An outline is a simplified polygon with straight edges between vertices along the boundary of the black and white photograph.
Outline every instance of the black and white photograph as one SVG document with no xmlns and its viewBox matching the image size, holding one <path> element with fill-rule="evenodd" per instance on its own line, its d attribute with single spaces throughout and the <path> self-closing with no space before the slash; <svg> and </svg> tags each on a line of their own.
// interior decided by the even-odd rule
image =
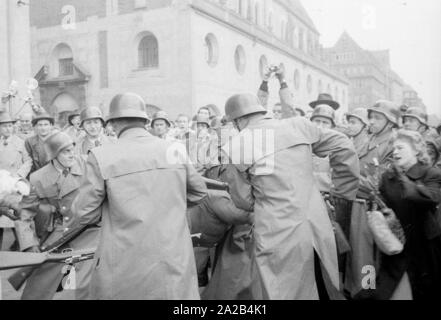
<svg viewBox="0 0 441 320">
<path fill-rule="evenodd" d="M 390 300 L 441 301 L 441 0 L 0 0 L 0 294 L 0 303 L 13 300 L 115 300 L 168 301 L 172 304 L 159 310 L 169 318 L 191 316 L 198 318 L 242 316 L 255 317 L 275 315 L 270 301 L 383 301 Z"/>
</svg>

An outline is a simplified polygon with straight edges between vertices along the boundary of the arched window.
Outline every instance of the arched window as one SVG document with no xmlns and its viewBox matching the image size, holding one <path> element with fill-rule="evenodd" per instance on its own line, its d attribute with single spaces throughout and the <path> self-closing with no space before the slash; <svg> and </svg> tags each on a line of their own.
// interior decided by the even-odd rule
<svg viewBox="0 0 441 320">
<path fill-rule="evenodd" d="M 259 61 L 259 71 L 262 79 L 268 67 L 268 61 L 265 55 L 262 55 Z"/>
<path fill-rule="evenodd" d="M 58 45 L 57 45 L 53 52 L 53 56 L 54 62 L 58 64 L 58 75 L 53 75 L 56 76 L 62 77 L 65 76 L 70 76 L 74 74 L 73 54 L 71 48 L 66 44 L 62 43 Z"/>
<path fill-rule="evenodd" d="M 281 33 L 280 38 L 284 40 L 285 40 L 286 34 L 286 23 L 287 22 L 283 21 L 281 23 Z"/>
<path fill-rule="evenodd" d="M 240 44 L 236 49 L 235 54 L 234 56 L 236 69 L 239 74 L 242 75 L 244 74 L 246 65 L 246 58 L 244 49 Z"/>
<path fill-rule="evenodd" d="M 296 90 L 299 90 L 300 86 L 300 74 L 298 70 L 296 68 L 294 75 L 294 86 Z"/>
<path fill-rule="evenodd" d="M 268 29 L 269 31 L 273 31 L 273 15 L 272 10 L 269 14 L 268 21 Z"/>
<path fill-rule="evenodd" d="M 312 92 L 312 79 L 311 75 L 308 75 L 307 80 L 307 90 L 310 95 Z"/>
<path fill-rule="evenodd" d="M 318 94 L 323 93 L 323 87 L 322 80 L 319 80 L 318 83 L 318 93 L 320 93 Z"/>
<path fill-rule="evenodd" d="M 148 34 L 143 37 L 139 43 L 138 50 L 138 64 L 139 68 L 158 68 L 159 64 L 158 49 L 158 42 L 156 38 L 153 34 Z"/>
<path fill-rule="evenodd" d="M 219 56 L 219 49 L 218 42 L 215 36 L 211 33 L 205 37 L 206 60 L 207 62 L 210 66 L 215 67 L 217 64 Z"/>
</svg>

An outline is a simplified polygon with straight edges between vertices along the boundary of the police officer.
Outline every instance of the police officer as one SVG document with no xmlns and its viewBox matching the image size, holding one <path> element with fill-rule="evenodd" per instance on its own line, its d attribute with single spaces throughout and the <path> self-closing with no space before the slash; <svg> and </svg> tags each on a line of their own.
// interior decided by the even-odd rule
<svg viewBox="0 0 441 320">
<path fill-rule="evenodd" d="M 382 172 L 393 162 L 393 135 L 396 128 L 398 128 L 400 116 L 400 107 L 392 102 L 385 100 L 379 100 L 371 107 L 367 109 L 371 134 L 366 149 L 359 155 L 361 175 L 366 176 L 381 176 Z M 364 270 L 365 266 L 376 266 L 374 240 L 368 226 L 366 215 L 368 208 L 365 200 L 361 199 L 357 199 L 353 204 L 351 217 L 350 236 L 350 244 L 352 248 L 347 266 L 345 282 L 345 289 L 352 298 L 362 289 L 363 280 L 365 276 Z"/>
<path fill-rule="evenodd" d="M 380 100 L 373 106 L 368 109 L 368 114 L 371 134 L 367 149 L 364 153 L 360 155 L 360 161 L 361 171 L 363 175 L 367 173 L 368 167 L 374 165 L 382 165 L 386 166 L 392 162 L 392 151 L 393 153 L 392 142 L 394 129 L 398 127 L 400 111 L 399 112 L 399 107 L 392 102 L 385 100 Z"/>
<path fill-rule="evenodd" d="M 250 94 L 240 94 L 231 97 L 226 103 L 225 112 L 228 118 L 240 132 L 222 149 L 230 155 L 231 165 L 241 172 L 251 186 L 251 191 L 254 202 L 254 213 L 255 217 L 253 250 L 251 259 L 258 276 L 252 280 L 252 291 L 256 299 L 319 299 L 319 294 L 325 298 L 328 284 L 338 288 L 339 284 L 337 254 L 333 229 L 320 193 L 313 180 L 312 165 L 312 151 L 320 157 L 330 156 L 331 165 L 334 169 L 334 184 L 333 193 L 338 197 L 342 195 L 354 198 L 358 187 L 359 168 L 357 155 L 351 142 L 347 137 L 337 131 L 320 129 L 307 120 L 299 117 L 278 121 L 268 117 L 257 96 Z M 322 269 L 329 281 L 323 281 Z"/>
<path fill-rule="evenodd" d="M 55 121 L 54 122 L 54 118 L 44 111 L 39 113 L 34 116 L 32 121 L 32 125 L 35 131 L 35 135 L 25 140 L 25 146 L 28 153 L 32 159 L 33 163 L 31 170 L 31 173 L 35 172 L 49 163 L 50 159 L 49 159 L 44 147 L 44 142 L 48 136 L 52 133 Z"/>
<path fill-rule="evenodd" d="M 404 113 L 402 117 L 404 128 L 407 130 L 419 132 L 423 137 L 425 139 L 437 139 L 437 133 L 429 127 L 428 120 L 428 115 L 422 108 L 412 107 L 407 110 L 405 114 Z"/>
<path fill-rule="evenodd" d="M 18 176 L 22 178 L 26 178 L 31 170 L 32 164 L 32 160 L 26 150 L 24 141 L 14 134 L 13 133 L 13 124 L 16 122 L 10 117 L 9 113 L 5 111 L 6 112 L 0 112 L 0 169 L 8 171 L 15 176 Z"/>
<path fill-rule="evenodd" d="M 84 129 L 85 135 L 79 139 L 76 145 L 76 152 L 80 155 L 86 157 L 91 149 L 98 147 L 104 144 L 111 143 L 112 139 L 104 134 L 104 128 L 105 124 L 103 116 L 101 110 L 97 107 L 90 107 L 83 110 L 80 115 L 80 127 Z"/>
<path fill-rule="evenodd" d="M 172 140 L 169 136 L 169 132 L 171 127 L 171 123 L 166 112 L 162 111 L 158 111 L 158 112 L 154 114 L 151 124 L 152 132 L 152 134 L 159 138 L 166 140 Z"/>
<path fill-rule="evenodd" d="M 332 98 L 329 94 L 320 94 L 317 101 L 311 102 L 310 106 L 313 110 L 310 120 L 319 128 L 326 129 L 332 129 L 336 127 L 335 116 L 335 111 L 341 106 L 335 101 Z M 321 192 L 329 193 L 331 188 L 332 181 L 331 180 L 331 170 L 329 160 L 328 158 L 321 158 L 313 155 L 313 169 L 315 177 Z"/>
<path fill-rule="evenodd" d="M 30 178 L 32 188 L 30 196 L 24 198 L 21 205 L 20 220 L 16 224 L 16 231 L 21 251 L 39 252 L 39 245 L 46 245 L 61 237 L 72 217 L 71 206 L 79 191 L 81 182 L 85 175 L 85 168 L 83 160 L 76 156 L 74 150 L 74 142 L 68 135 L 62 132 L 56 131 L 45 139 L 44 146 L 50 162 L 45 166 L 32 174 Z M 27 282 L 22 295 L 22 300 L 49 300 L 53 298 L 64 276 L 62 264 L 54 263 L 46 263 L 33 272 Z M 87 299 L 89 294 L 88 288 L 92 270 L 92 261 L 86 261 L 76 266 L 75 273 L 76 282 L 75 289 L 76 299 Z M 98 228 L 88 230 L 64 247 L 76 250 L 96 247 L 97 243 Z"/>
<path fill-rule="evenodd" d="M 84 136 L 84 133 L 80 126 L 81 122 L 80 117 L 80 113 L 76 111 L 75 111 L 68 116 L 68 124 L 64 131 L 66 133 L 72 138 L 74 142 L 76 142 Z"/>
<path fill-rule="evenodd" d="M 365 153 L 368 145 L 369 139 L 369 127 L 368 112 L 366 108 L 358 108 L 346 114 L 346 118 L 348 123 L 348 129 L 347 134 L 352 140 L 356 149 L 358 154 L 361 155 Z"/>
<path fill-rule="evenodd" d="M 97 299 L 198 299 L 199 295 L 195 261 L 186 214 L 187 201 L 197 204 L 206 197 L 206 187 L 201 177 L 189 163 L 186 158 L 185 146 L 178 142 L 172 143 L 150 135 L 146 129 L 147 116 L 143 99 L 136 94 L 128 93 L 115 96 L 111 102 L 109 115 L 106 120 L 111 123 L 119 139 L 113 144 L 108 144 L 91 150 L 87 162 L 87 174 L 78 197 L 72 206 L 79 225 L 86 225 L 101 218 L 102 222 L 101 236 L 95 260 L 96 267 L 92 281 L 93 297 Z"/>
</svg>

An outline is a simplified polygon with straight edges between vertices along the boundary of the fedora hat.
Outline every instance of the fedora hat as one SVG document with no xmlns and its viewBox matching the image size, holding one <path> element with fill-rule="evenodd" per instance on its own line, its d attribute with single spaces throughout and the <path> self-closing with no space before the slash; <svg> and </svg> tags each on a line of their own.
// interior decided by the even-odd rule
<svg viewBox="0 0 441 320">
<path fill-rule="evenodd" d="M 311 102 L 309 105 L 314 109 L 316 106 L 321 105 L 326 105 L 331 106 L 334 110 L 338 110 L 340 108 L 340 104 L 338 102 L 334 101 L 332 96 L 330 94 L 326 93 L 320 93 L 316 101 Z"/>
<path fill-rule="evenodd" d="M 10 115 L 9 112 L 5 111 L 1 111 L 3 112 L 0 112 L 0 124 L 9 123 L 16 123 L 16 120 L 13 120 Z"/>
</svg>

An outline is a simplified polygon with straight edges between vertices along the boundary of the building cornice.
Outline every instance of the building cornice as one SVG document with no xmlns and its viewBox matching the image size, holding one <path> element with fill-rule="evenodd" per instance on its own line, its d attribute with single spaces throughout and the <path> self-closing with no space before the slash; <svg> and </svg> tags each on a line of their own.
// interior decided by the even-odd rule
<svg viewBox="0 0 441 320">
<path fill-rule="evenodd" d="M 349 84 L 348 80 L 336 72 L 332 71 L 324 64 L 318 61 L 314 61 L 310 58 L 301 52 L 297 52 L 292 48 L 288 46 L 269 32 L 252 23 L 235 13 L 226 11 L 225 8 L 213 3 L 201 0 L 193 0 L 190 6 L 194 12 L 244 35 L 254 41 L 276 50 L 309 66 L 323 73 L 332 78 L 345 84 Z"/>
</svg>

